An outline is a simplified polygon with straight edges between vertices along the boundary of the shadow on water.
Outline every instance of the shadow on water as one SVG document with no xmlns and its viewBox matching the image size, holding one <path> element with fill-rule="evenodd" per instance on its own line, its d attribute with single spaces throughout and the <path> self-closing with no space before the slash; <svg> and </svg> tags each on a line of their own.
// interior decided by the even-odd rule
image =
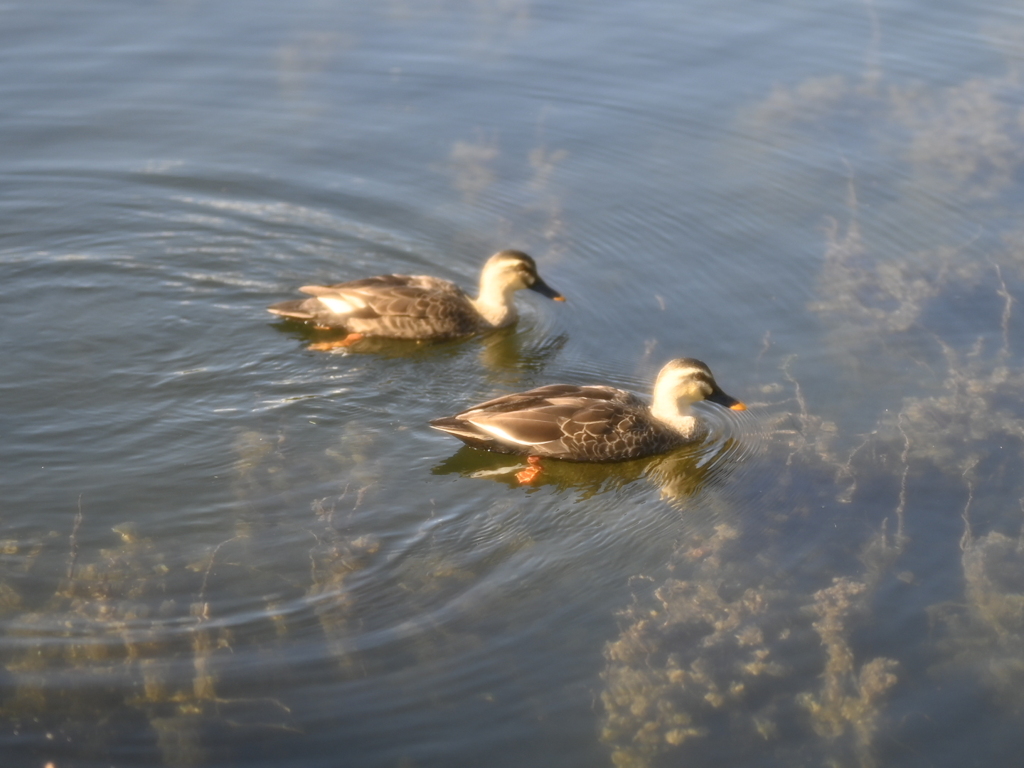
<svg viewBox="0 0 1024 768">
<path fill-rule="evenodd" d="M 467 478 L 492 480 L 512 488 L 532 488 L 549 487 L 561 492 L 573 492 L 578 500 L 588 499 L 600 494 L 618 489 L 644 478 L 659 489 L 662 498 L 678 506 L 684 506 L 687 499 L 708 486 L 721 481 L 729 472 L 728 458 L 734 451 L 734 441 L 727 440 L 717 444 L 684 447 L 665 455 L 612 463 L 590 463 L 548 459 L 540 461 L 541 471 L 525 487 L 517 477 L 517 473 L 529 466 L 524 457 L 491 452 L 464 446 L 447 459 L 433 467 L 432 474 L 439 475 L 457 474 Z"/>
<path fill-rule="evenodd" d="M 295 337 L 308 348 L 324 354 L 374 355 L 389 359 L 434 359 L 439 360 L 461 354 L 467 346 L 478 351 L 479 360 L 485 369 L 496 372 L 505 370 L 540 372 L 551 362 L 568 342 L 568 335 L 564 333 L 546 336 L 531 329 L 513 326 L 466 339 L 427 341 L 365 337 L 348 346 L 325 350 L 317 349 L 311 345 L 328 344 L 343 340 L 347 335 L 346 331 L 320 329 L 304 323 L 285 320 L 270 324 L 278 332 Z"/>
</svg>

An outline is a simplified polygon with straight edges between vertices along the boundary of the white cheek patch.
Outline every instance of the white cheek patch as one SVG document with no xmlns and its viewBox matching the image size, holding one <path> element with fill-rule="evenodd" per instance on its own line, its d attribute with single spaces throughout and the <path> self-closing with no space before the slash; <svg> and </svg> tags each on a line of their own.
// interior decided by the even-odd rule
<svg viewBox="0 0 1024 768">
<path fill-rule="evenodd" d="M 346 314 L 351 313 L 366 306 L 366 303 L 354 297 L 343 298 L 334 296 L 319 296 L 319 301 L 336 314 Z"/>
</svg>

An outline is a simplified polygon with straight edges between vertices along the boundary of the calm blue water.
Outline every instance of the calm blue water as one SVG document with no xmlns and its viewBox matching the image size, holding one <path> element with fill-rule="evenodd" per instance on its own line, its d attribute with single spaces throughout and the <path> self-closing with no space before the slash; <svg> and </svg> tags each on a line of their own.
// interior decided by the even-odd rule
<svg viewBox="0 0 1024 768">
<path fill-rule="evenodd" d="M 576 766 L 1011 765 L 1024 746 L 1023 346 L 1024 230 L 1022 223 L 1024 13 L 1014 4 L 921 3 L 425 2 L 43 2 L 0 4 L 0 574 L 0 762 L 5 766 Z M 706 409 L 712 441 L 661 460 L 598 467 L 556 463 L 530 488 L 513 481 L 521 460 L 470 451 L 426 424 L 481 400 L 544 383 L 605 383 L 646 393 L 663 362 L 682 355 L 706 360 L 726 390 L 752 406 L 744 415 Z M 387 272 L 435 274 L 474 287 L 484 258 L 505 247 L 527 250 L 567 304 L 521 295 L 518 326 L 484 338 L 435 345 L 381 344 L 331 354 L 307 348 L 323 334 L 276 321 L 264 308 L 305 286 Z"/>
</svg>

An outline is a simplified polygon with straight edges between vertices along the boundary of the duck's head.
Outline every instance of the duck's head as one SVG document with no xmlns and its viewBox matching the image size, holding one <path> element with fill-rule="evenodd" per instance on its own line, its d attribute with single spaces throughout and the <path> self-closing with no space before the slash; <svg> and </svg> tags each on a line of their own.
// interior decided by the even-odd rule
<svg viewBox="0 0 1024 768">
<path fill-rule="evenodd" d="M 747 409 L 745 404 L 727 394 L 720 388 L 708 366 L 700 360 L 689 358 L 680 358 L 671 361 L 662 368 L 655 383 L 654 396 L 655 405 L 669 403 L 686 405 L 703 400 L 707 400 L 739 412 Z"/>
<path fill-rule="evenodd" d="M 490 257 L 483 267 L 481 278 L 481 293 L 496 289 L 504 294 L 523 289 L 530 289 L 548 298 L 558 301 L 565 301 L 564 297 L 545 283 L 538 273 L 534 259 L 526 253 L 515 250 L 503 250 Z"/>
</svg>

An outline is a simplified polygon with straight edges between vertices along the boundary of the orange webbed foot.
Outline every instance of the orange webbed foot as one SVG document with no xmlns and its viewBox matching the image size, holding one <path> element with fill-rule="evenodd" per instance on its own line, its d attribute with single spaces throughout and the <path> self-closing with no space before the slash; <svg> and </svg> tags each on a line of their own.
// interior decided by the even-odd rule
<svg viewBox="0 0 1024 768">
<path fill-rule="evenodd" d="M 360 333 L 350 333 L 345 338 L 334 341 L 312 343 L 307 346 L 308 350 L 321 351 L 328 351 L 339 348 L 344 348 L 352 345 L 364 338 L 364 334 Z"/>
<path fill-rule="evenodd" d="M 516 473 L 516 478 L 522 485 L 531 483 L 543 471 L 540 465 L 541 457 L 532 455 L 527 457 L 528 467 Z"/>
</svg>

